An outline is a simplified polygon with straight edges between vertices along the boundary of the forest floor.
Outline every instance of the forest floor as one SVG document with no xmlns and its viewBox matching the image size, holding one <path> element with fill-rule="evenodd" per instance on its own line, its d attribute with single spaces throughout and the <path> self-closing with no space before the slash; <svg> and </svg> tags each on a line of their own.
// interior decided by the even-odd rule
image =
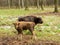
<svg viewBox="0 0 60 45">
<path fill-rule="evenodd" d="M 17 37 L 8 37 L 0 38 L 0 45 L 60 45 L 60 42 L 50 40 L 46 40 L 40 39 L 42 40 L 38 39 L 35 39 L 31 37 L 33 36 L 29 35 L 23 35 L 22 40 L 21 38 L 16 36 Z M 19 35 L 18 34 L 18 36 L 19 36 Z"/>
<path fill-rule="evenodd" d="M 0 45 L 60 45 L 60 13 L 58 12 L 58 13 L 52 13 L 53 10 L 45 10 L 45 11 L 38 10 L 36 11 L 36 10 L 32 10 L 32 11 L 30 10 L 30 12 L 29 11 L 21 11 L 17 9 L 16 11 L 15 9 L 10 9 L 10 10 L 2 9 L 2 10 L 0 10 L 1 13 L 0 13 Z M 37 38 L 36 39 L 32 38 L 33 36 L 30 35 L 30 32 L 27 30 L 27 31 L 23 31 L 24 34 L 21 40 L 20 35 L 17 35 L 17 31 L 15 29 L 13 25 L 13 22 L 17 21 L 17 20 L 19 16 L 35 15 L 34 16 L 41 17 L 43 19 L 43 24 L 42 25 L 41 24 L 39 24 L 35 26 L 35 29 L 34 30 L 35 30 L 35 33 Z M 39 11 L 40 11 L 40 12 Z M 34 12 L 34 13 L 33 12 Z M 41 12 L 41 13 L 40 12 Z M 21 14 L 21 15 L 20 14 Z"/>
</svg>

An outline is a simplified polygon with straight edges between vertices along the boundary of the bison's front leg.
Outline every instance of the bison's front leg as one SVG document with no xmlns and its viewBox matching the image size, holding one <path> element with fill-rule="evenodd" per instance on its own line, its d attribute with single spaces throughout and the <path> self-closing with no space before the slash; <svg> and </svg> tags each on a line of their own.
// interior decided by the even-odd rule
<svg viewBox="0 0 60 45">
<path fill-rule="evenodd" d="M 28 30 L 30 31 L 32 35 L 34 35 L 33 30 L 35 29 L 31 28 Z"/>
<path fill-rule="evenodd" d="M 31 33 L 33 37 L 31 38 L 36 39 L 34 28 L 30 28 L 30 30 L 29 30 Z"/>
<path fill-rule="evenodd" d="M 23 35 L 22 29 L 19 29 L 18 32 L 18 40 L 22 40 L 22 36 L 23 38 L 22 34 Z"/>
<path fill-rule="evenodd" d="M 18 33 L 18 35 L 20 34 L 24 34 L 22 32 L 22 29 L 17 29 Z"/>
</svg>

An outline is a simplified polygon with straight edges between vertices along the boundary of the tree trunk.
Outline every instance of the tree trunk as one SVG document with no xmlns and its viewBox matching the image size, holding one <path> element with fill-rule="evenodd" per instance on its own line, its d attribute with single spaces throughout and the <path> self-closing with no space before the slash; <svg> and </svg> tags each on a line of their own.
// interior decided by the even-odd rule
<svg viewBox="0 0 60 45">
<path fill-rule="evenodd" d="M 54 0 L 54 3 L 55 7 L 54 12 L 58 12 L 58 8 L 57 3 L 58 5 L 58 0 Z"/>
<path fill-rule="evenodd" d="M 37 0 L 37 7 L 39 10 L 39 0 Z"/>
<path fill-rule="evenodd" d="M 10 0 L 7 0 L 8 4 L 9 9 L 10 7 Z"/>
<path fill-rule="evenodd" d="M 24 0 L 22 0 L 22 8 L 24 8 Z"/>
<path fill-rule="evenodd" d="M 10 0 L 10 9 L 12 6 L 12 0 Z"/>
<path fill-rule="evenodd" d="M 20 0 L 19 1 L 19 9 L 20 7 Z"/>
<path fill-rule="evenodd" d="M 25 10 L 28 10 L 28 0 L 25 0 Z"/>
<path fill-rule="evenodd" d="M 41 4 L 39 5 L 41 5 L 41 9 L 44 10 L 43 5 L 43 0 L 41 0 Z"/>
</svg>

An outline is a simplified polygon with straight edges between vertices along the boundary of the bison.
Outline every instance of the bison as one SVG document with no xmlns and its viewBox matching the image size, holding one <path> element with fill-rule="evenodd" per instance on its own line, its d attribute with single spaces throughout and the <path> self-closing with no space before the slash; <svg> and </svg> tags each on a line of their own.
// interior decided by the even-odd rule
<svg viewBox="0 0 60 45">
<path fill-rule="evenodd" d="M 21 21 L 32 22 L 34 22 L 36 24 L 40 23 L 41 25 L 43 22 L 41 17 L 31 16 L 26 16 L 24 17 L 19 17 L 18 19 L 19 23 Z"/>
<path fill-rule="evenodd" d="M 27 29 L 31 32 L 32 36 L 34 33 L 33 32 L 35 24 L 34 22 L 30 22 L 20 21 L 21 22 L 17 22 L 13 23 L 15 27 L 15 28 L 18 32 L 18 34 L 24 34 L 22 32 L 23 30 L 27 30 Z"/>
</svg>

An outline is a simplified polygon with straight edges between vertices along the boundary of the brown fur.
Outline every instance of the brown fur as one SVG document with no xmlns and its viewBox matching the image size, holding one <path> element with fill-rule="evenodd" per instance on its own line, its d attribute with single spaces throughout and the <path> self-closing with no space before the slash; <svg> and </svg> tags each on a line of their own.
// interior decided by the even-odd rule
<svg viewBox="0 0 60 45">
<path fill-rule="evenodd" d="M 32 34 L 33 36 L 33 32 L 35 24 L 34 22 L 29 22 L 21 21 L 19 22 L 15 22 L 14 24 L 15 28 L 18 32 L 18 34 L 22 33 L 23 29 L 24 30 L 30 29 L 29 30 Z"/>
</svg>

